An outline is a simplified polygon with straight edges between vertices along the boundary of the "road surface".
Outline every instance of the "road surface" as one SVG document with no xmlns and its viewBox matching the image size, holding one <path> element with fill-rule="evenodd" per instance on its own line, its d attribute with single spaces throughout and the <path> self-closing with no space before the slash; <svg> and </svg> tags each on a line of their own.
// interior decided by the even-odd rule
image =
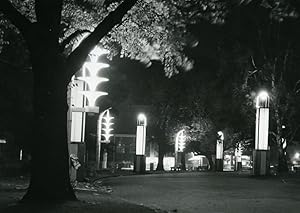
<svg viewBox="0 0 300 213">
<path fill-rule="evenodd" d="M 280 178 L 255 178 L 248 175 L 240 175 L 232 173 L 210 173 L 192 172 L 190 173 L 172 173 L 148 175 L 141 175 L 114 177 L 102 180 L 104 185 L 112 186 L 113 191 L 112 195 L 133 203 L 140 204 L 157 209 L 165 210 L 169 212 L 183 212 L 190 213 L 194 212 L 201 213 L 233 213 L 237 212 L 250 213 L 300 213 L 300 179 L 296 179 L 284 180 Z"/>
</svg>

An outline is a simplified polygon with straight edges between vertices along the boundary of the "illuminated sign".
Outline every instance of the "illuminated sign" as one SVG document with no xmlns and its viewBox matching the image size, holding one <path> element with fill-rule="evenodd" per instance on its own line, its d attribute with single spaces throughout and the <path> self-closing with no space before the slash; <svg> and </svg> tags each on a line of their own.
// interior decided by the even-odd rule
<svg viewBox="0 0 300 213">
<path fill-rule="evenodd" d="M 175 147 L 175 151 L 178 152 L 183 152 L 184 148 L 185 150 L 186 141 L 186 137 L 184 133 L 184 130 L 180 130 L 177 134 L 176 136 Z"/>
</svg>

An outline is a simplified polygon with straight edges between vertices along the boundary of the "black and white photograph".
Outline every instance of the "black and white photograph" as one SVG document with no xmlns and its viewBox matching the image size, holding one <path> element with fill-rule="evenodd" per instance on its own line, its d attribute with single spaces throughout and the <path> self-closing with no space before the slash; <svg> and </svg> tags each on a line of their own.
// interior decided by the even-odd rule
<svg viewBox="0 0 300 213">
<path fill-rule="evenodd" d="M 300 0 L 0 0 L 0 213 L 300 213 Z"/>
</svg>

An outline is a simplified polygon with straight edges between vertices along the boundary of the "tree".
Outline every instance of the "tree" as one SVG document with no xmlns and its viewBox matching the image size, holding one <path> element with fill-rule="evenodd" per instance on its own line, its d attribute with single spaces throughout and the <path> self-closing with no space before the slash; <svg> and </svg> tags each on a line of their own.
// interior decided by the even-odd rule
<svg viewBox="0 0 300 213">
<path fill-rule="evenodd" d="M 29 189 L 24 197 L 25 200 L 62 200 L 75 199 L 74 193 L 70 184 L 68 171 L 69 165 L 67 141 L 66 120 L 67 105 L 66 98 L 66 92 L 67 86 L 73 74 L 79 69 L 91 50 L 98 44 L 99 40 L 107 34 L 113 27 L 121 22 L 122 18 L 127 12 L 134 5 L 136 1 L 125 1 L 112 12 L 103 19 L 101 23 L 97 25 L 94 30 L 72 53 L 67 56 L 62 53 L 59 41 L 60 35 L 60 26 L 62 19 L 63 1 L 59 0 L 35 1 L 34 8 L 36 16 L 36 20 L 32 21 L 19 12 L 9 0 L 0 1 L 0 10 L 11 23 L 19 30 L 27 44 L 30 53 L 30 57 L 34 78 L 33 88 L 34 128 L 34 136 L 32 144 L 30 148 L 32 157 L 31 168 L 31 177 Z"/>
<path fill-rule="evenodd" d="M 239 27 L 239 34 L 233 33 L 229 36 L 237 41 L 230 45 L 233 50 L 241 56 L 233 62 L 242 70 L 241 74 L 245 77 L 240 78 L 245 82 L 239 84 L 240 94 L 247 91 L 249 99 L 249 106 L 253 105 L 253 101 L 258 91 L 265 88 L 269 93 L 270 97 L 270 146 L 277 146 L 278 154 L 278 164 L 280 172 L 287 171 L 287 157 L 286 148 L 299 133 L 299 125 L 294 121 L 300 117 L 296 109 L 299 107 L 298 82 L 300 77 L 297 71 L 299 64 L 297 59 L 299 56 L 299 31 L 295 31 L 291 32 L 291 29 L 299 25 L 299 20 L 296 8 L 284 1 L 276 1 L 278 5 L 274 5 L 264 0 L 263 3 L 258 5 L 254 2 L 247 5 L 240 10 L 233 10 L 229 17 L 228 23 L 232 28 Z M 253 13 L 258 14 L 253 17 Z M 239 22 L 235 22 L 238 18 Z"/>
</svg>

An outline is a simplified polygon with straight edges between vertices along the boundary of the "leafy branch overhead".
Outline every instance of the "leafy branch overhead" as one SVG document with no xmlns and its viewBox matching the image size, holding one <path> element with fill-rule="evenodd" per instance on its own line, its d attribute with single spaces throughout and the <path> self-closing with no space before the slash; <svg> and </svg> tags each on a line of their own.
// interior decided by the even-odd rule
<svg viewBox="0 0 300 213">
<path fill-rule="evenodd" d="M 4 0 L 0 2 L 1 7 L 0 10 L 21 32 L 26 38 L 26 28 L 36 22 L 41 23 L 53 33 L 58 35 L 59 42 L 62 43 L 61 50 L 69 56 L 69 63 L 78 69 L 80 66 L 76 62 L 81 60 L 91 48 L 100 41 L 101 45 L 111 50 L 111 57 L 118 54 L 122 57 L 126 57 L 139 60 L 150 66 L 152 60 L 157 60 L 162 62 L 165 71 L 168 76 L 178 72 L 182 69 L 190 70 L 193 66 L 192 61 L 184 53 L 184 48 L 190 43 L 187 26 L 201 18 L 209 19 L 213 22 L 222 22 L 224 15 L 224 4 L 217 1 L 177 1 L 173 0 L 169 1 L 159 0 L 152 1 L 148 0 L 106 1 L 82 0 L 56 0 L 52 1 L 26 0 Z M 80 48 L 71 54 L 70 51 L 70 46 L 76 41 L 75 37 L 84 31 L 93 31 Z M 106 30 L 98 30 L 107 24 Z M 126 16 L 122 18 L 132 6 L 133 7 Z M 50 15 L 42 10 L 52 11 Z M 190 9 L 190 14 L 185 12 Z M 63 47 L 69 48 L 63 51 Z M 79 49 L 86 49 L 84 52 Z"/>
</svg>

